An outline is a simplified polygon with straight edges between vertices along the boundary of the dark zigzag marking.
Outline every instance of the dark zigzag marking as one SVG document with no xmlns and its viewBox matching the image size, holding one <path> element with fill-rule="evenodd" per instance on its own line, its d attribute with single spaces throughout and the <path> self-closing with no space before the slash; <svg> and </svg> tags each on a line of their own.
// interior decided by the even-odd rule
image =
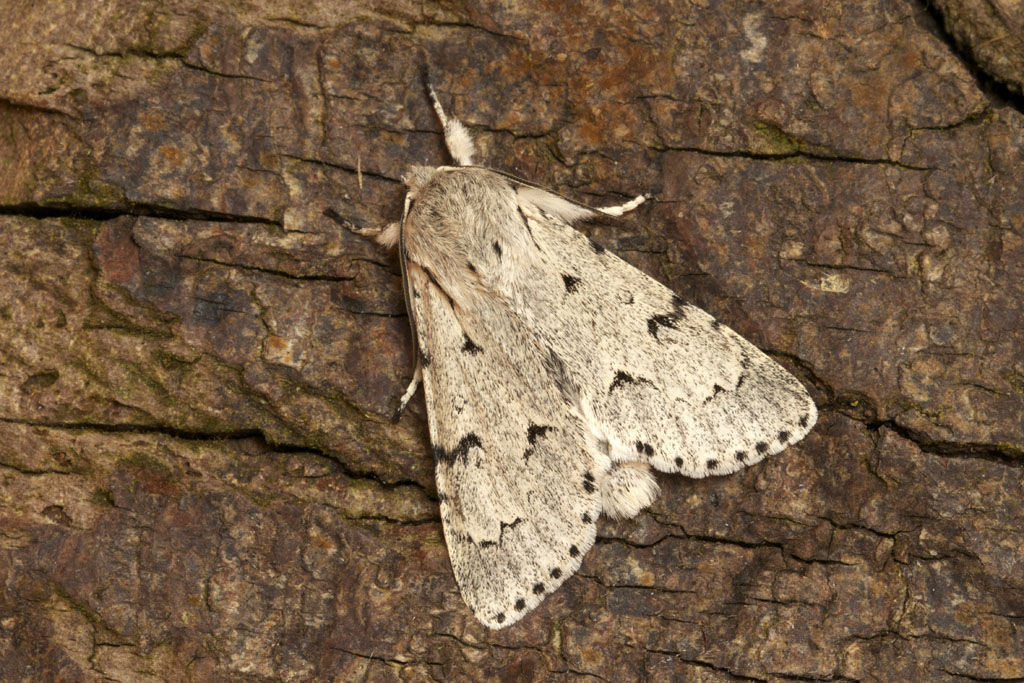
<svg viewBox="0 0 1024 683">
<path fill-rule="evenodd" d="M 505 530 L 514 528 L 524 520 L 518 517 L 511 523 L 500 522 L 500 528 L 498 541 L 483 541 L 479 543 L 480 548 L 484 548 L 502 544 L 503 534 Z"/>
<path fill-rule="evenodd" d="M 482 352 L 483 350 L 480 346 L 476 345 L 469 336 L 464 333 L 464 344 L 461 350 L 472 355 L 476 355 Z"/>
<path fill-rule="evenodd" d="M 660 327 L 678 329 L 677 324 L 680 319 L 678 314 L 672 313 L 670 314 L 657 314 L 649 318 L 647 322 L 648 332 L 656 339 L 658 339 L 658 331 Z"/>
<path fill-rule="evenodd" d="M 641 377 L 634 377 L 624 371 L 618 370 L 608 390 L 609 395 L 617 388 L 630 384 L 645 384 L 653 386 L 653 383 L 648 379 Z"/>
<path fill-rule="evenodd" d="M 436 463 L 441 463 L 451 466 L 458 460 L 465 460 L 468 456 L 469 449 L 473 447 L 483 448 L 479 438 L 476 434 L 471 432 L 462 437 L 455 448 L 448 450 L 438 445 L 433 446 L 433 456 Z"/>
<path fill-rule="evenodd" d="M 541 438 L 545 437 L 547 433 L 555 428 L 551 426 L 543 426 L 530 423 L 527 435 L 529 445 L 535 445 L 537 438 Z"/>
</svg>

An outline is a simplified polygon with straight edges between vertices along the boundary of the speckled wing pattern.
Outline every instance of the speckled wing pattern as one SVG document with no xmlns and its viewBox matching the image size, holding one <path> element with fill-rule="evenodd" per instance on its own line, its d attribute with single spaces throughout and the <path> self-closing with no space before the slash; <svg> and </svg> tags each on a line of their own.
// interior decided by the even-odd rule
<svg viewBox="0 0 1024 683">
<path fill-rule="evenodd" d="M 588 455 L 579 417 L 574 412 L 562 368 L 497 297 L 478 297 L 470 307 L 454 301 L 417 264 L 409 264 L 413 310 L 421 342 L 420 353 L 444 532 L 454 573 L 464 598 L 479 620 L 493 629 L 511 625 L 575 572 L 593 542 L 600 503 L 593 483 L 609 466 Z"/>
<path fill-rule="evenodd" d="M 435 244 L 451 234 L 463 235 L 458 250 L 468 261 L 448 266 L 444 279 L 413 260 L 407 261 L 412 313 L 416 324 L 443 525 L 453 569 L 464 598 L 479 620 L 493 629 L 513 624 L 575 571 L 594 540 L 597 515 L 630 516 L 650 504 L 658 490 L 648 468 L 698 477 L 730 473 L 801 439 L 816 421 L 815 405 L 797 379 L 737 334 L 575 230 L 571 222 L 595 214 L 592 210 L 493 171 L 475 168 L 444 169 L 423 189 L 410 221 L 422 221 L 416 229 L 424 244 Z M 487 213 L 465 208 L 489 206 Z M 449 227 L 464 220 L 474 225 Z"/>
<path fill-rule="evenodd" d="M 735 332 L 571 227 L 569 220 L 579 209 L 560 197 L 523 184 L 517 188 L 520 211 L 538 254 L 516 279 L 518 310 L 537 337 L 563 360 L 567 374 L 581 387 L 585 423 L 598 439 L 609 443 L 612 461 L 631 460 L 646 462 L 659 470 L 697 477 L 730 473 L 780 451 L 805 436 L 817 419 L 816 405 L 796 378 Z"/>
<path fill-rule="evenodd" d="M 515 177 L 473 165 L 474 146 L 466 127 L 446 114 L 429 83 L 428 89 L 455 166 L 412 166 L 402 179 L 408 188 L 402 222 L 371 230 L 352 227 L 386 246 L 399 246 L 406 298 L 417 348 L 417 371 L 399 406 L 398 415 L 423 379 L 443 528 L 455 577 L 465 600 L 480 621 L 493 629 L 512 625 L 575 572 L 595 539 L 598 514 L 630 518 L 653 502 L 659 490 L 651 468 L 698 477 L 730 473 L 802 439 L 816 421 L 815 405 L 798 380 L 737 334 L 581 234 L 572 224 L 600 213 L 618 216 L 642 204 L 644 196 L 614 207 L 591 209 Z"/>
</svg>

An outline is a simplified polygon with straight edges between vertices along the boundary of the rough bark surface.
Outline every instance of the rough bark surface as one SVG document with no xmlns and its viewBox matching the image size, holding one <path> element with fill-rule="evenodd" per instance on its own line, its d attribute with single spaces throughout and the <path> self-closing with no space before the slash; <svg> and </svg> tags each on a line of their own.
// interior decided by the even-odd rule
<svg viewBox="0 0 1024 683">
<path fill-rule="evenodd" d="M 952 2 L 937 2 L 946 20 L 917 0 L 524 3 L 287 1 L 112 0 L 101 3 L 16 0 L 0 5 L 0 545 L 0 681 L 498 680 L 1022 680 L 1024 670 L 1024 106 L 962 55 L 952 36 L 973 35 Z M 596 204 L 650 191 L 655 199 L 622 222 L 585 226 L 593 236 L 762 346 L 806 381 L 822 410 L 818 426 L 803 443 L 738 475 L 696 481 L 662 475 L 660 500 L 635 520 L 602 525 L 579 574 L 515 627 L 494 633 L 477 624 L 459 597 L 442 540 L 422 398 L 396 427 L 387 419 L 409 376 L 410 348 L 396 259 L 324 219 L 325 207 L 365 224 L 394 220 L 401 210 L 401 172 L 410 163 L 444 163 L 442 140 L 417 74 L 426 57 L 443 99 L 476 135 L 486 162 Z M 1009 85 L 1024 78 L 1019 60 L 995 77 Z"/>
</svg>

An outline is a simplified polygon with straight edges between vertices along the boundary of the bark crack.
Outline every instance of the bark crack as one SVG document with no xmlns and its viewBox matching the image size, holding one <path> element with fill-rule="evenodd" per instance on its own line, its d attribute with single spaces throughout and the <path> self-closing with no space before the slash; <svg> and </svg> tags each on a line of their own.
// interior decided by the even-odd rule
<svg viewBox="0 0 1024 683">
<path fill-rule="evenodd" d="M 775 153 L 758 153 L 742 150 L 725 151 L 721 150 L 710 150 L 698 147 L 665 145 L 656 147 L 665 150 L 688 152 L 706 156 L 730 158 L 739 158 L 762 161 L 786 161 L 796 159 L 805 159 L 814 161 L 835 162 L 900 168 L 905 170 L 922 171 L 935 170 L 929 167 L 916 166 L 890 159 L 876 159 L 843 155 L 835 155 L 803 150 Z"/>
<path fill-rule="evenodd" d="M 290 279 L 304 281 L 339 282 L 353 282 L 356 277 L 348 276 L 304 275 L 278 269 L 224 261 L 216 259 L 182 254 L 177 254 L 181 258 L 204 263 L 208 263 L 224 267 L 249 271 Z"/>
<path fill-rule="evenodd" d="M 120 433 L 161 435 L 184 441 L 201 441 L 218 442 L 256 440 L 269 451 L 277 453 L 307 453 L 328 459 L 337 465 L 342 474 L 351 479 L 371 480 L 385 489 L 393 489 L 405 486 L 412 486 L 426 491 L 424 485 L 412 479 L 384 480 L 376 472 L 359 470 L 349 467 L 343 459 L 334 454 L 319 448 L 305 444 L 279 442 L 268 438 L 262 430 L 254 429 L 229 430 L 212 432 L 199 432 L 181 429 L 166 425 L 114 424 L 87 422 L 44 422 L 0 417 L 0 423 L 12 424 L 46 429 L 76 431 L 93 431 L 101 433 Z"/>
<path fill-rule="evenodd" d="M 305 163 L 313 164 L 332 168 L 345 171 L 353 175 L 374 178 L 388 182 L 402 184 L 402 180 L 397 178 L 393 178 L 384 174 L 367 170 L 361 167 L 353 167 L 349 165 L 319 159 L 287 154 L 281 154 L 282 157 Z"/>
<path fill-rule="evenodd" d="M 645 651 L 652 653 L 670 656 L 681 662 L 701 668 L 706 669 L 730 676 L 740 680 L 751 681 L 755 681 L 766 683 L 770 679 L 741 674 L 735 671 L 719 665 L 703 660 L 685 657 L 677 652 L 652 648 L 645 648 Z"/>
<path fill-rule="evenodd" d="M 66 47 L 103 59 L 132 57 L 157 61 L 170 61 L 178 63 L 185 68 L 218 77 L 256 81 L 266 83 L 272 83 L 272 80 L 244 74 L 222 72 L 188 60 L 187 55 L 174 51 L 163 52 L 144 50 L 136 48 L 131 48 L 114 52 L 104 52 L 96 49 L 70 43 L 65 43 Z"/>
<path fill-rule="evenodd" d="M 142 203 L 128 203 L 123 205 L 109 207 L 66 204 L 53 204 L 22 203 L 16 204 L 0 205 L 0 215 L 18 216 L 37 219 L 56 218 L 107 221 L 126 216 L 155 218 L 179 221 L 199 221 L 223 223 L 250 223 L 274 225 L 283 227 L 281 221 L 265 217 L 228 213 L 197 209 L 174 209 Z"/>
</svg>

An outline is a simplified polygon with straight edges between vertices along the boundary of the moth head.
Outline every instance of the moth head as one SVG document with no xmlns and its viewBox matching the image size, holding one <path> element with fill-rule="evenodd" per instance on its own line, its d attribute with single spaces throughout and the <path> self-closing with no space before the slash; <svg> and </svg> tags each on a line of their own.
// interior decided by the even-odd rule
<svg viewBox="0 0 1024 683">
<path fill-rule="evenodd" d="M 408 194 L 411 199 L 415 199 L 420 189 L 427 185 L 433 178 L 438 170 L 434 167 L 419 165 L 414 165 L 402 176 L 402 180 L 408 189 Z"/>
</svg>

